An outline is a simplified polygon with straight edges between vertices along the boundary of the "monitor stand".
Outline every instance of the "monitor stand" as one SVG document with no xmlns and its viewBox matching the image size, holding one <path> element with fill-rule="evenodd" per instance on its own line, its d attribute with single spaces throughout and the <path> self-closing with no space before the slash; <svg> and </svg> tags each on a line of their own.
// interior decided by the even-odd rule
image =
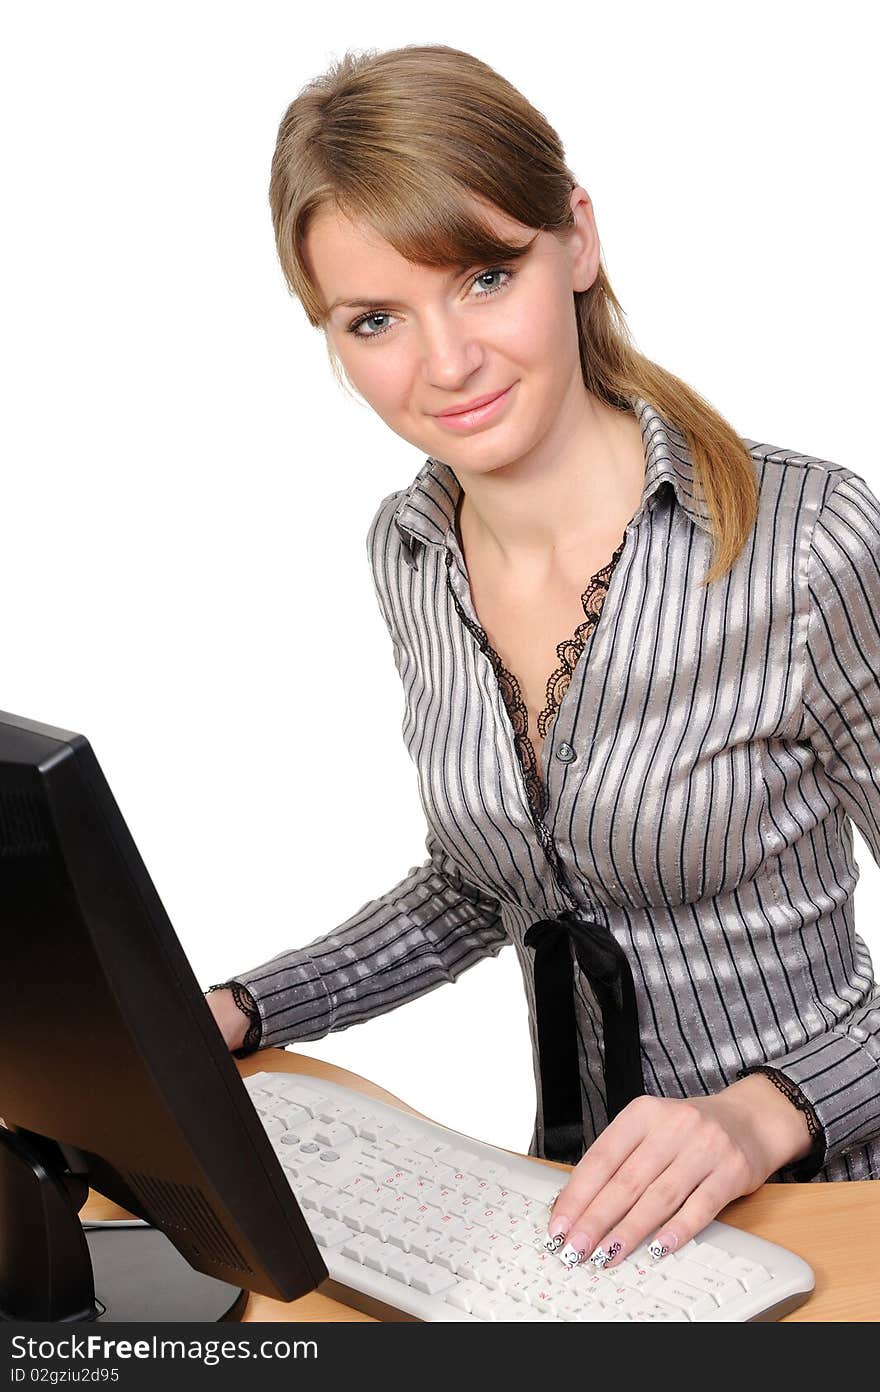
<svg viewBox="0 0 880 1392">
<path fill-rule="evenodd" d="M 144 1223 L 85 1228 L 78 1215 L 89 1194 L 88 1184 L 65 1166 L 55 1143 L 32 1132 L 0 1128 L 0 1320 L 71 1322 L 174 1321 L 209 1322 L 241 1320 L 248 1291 L 193 1269 L 163 1232 Z"/>
</svg>

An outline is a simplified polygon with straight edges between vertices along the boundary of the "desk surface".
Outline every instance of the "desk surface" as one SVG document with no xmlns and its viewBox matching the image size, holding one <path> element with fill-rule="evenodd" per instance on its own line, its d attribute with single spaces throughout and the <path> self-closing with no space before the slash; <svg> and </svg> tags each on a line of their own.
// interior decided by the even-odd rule
<svg viewBox="0 0 880 1392">
<path fill-rule="evenodd" d="M 783 1322 L 875 1322 L 880 1320 L 880 1277 L 877 1272 L 877 1252 L 880 1235 L 880 1184 L 874 1181 L 765 1185 L 750 1195 L 739 1198 L 717 1215 L 718 1219 L 790 1248 L 809 1262 L 816 1275 L 816 1288 L 807 1301 L 784 1318 Z M 237 1062 L 242 1076 L 261 1071 L 287 1071 L 326 1078 L 390 1103 L 416 1115 L 425 1115 L 375 1084 L 348 1071 L 287 1050 L 270 1048 Z M 288 1304 L 251 1292 L 243 1317 L 245 1321 L 372 1322 L 371 1317 L 314 1292 Z M 93 1190 L 80 1216 L 94 1219 L 123 1217 L 129 1215 Z M 532 1162 L 568 1172 L 570 1167 L 532 1158 Z"/>
</svg>

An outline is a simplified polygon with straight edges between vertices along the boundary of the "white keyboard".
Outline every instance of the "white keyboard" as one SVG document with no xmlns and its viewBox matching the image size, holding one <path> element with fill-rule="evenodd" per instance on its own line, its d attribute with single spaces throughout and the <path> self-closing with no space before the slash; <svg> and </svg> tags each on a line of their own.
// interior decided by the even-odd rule
<svg viewBox="0 0 880 1392">
<path fill-rule="evenodd" d="M 330 1081 L 289 1073 L 260 1072 L 243 1080 L 330 1274 L 317 1290 L 379 1319 L 452 1322 L 775 1321 L 804 1301 L 815 1286 L 811 1266 L 785 1248 L 716 1220 L 680 1249 L 655 1263 L 644 1244 L 606 1274 L 589 1264 L 570 1268 L 543 1247 L 552 1201 L 570 1173 L 511 1154 Z"/>
</svg>

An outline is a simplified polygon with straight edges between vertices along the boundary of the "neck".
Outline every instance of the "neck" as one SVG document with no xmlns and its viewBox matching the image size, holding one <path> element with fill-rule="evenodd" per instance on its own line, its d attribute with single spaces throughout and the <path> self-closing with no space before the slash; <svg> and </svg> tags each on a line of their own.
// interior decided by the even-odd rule
<svg viewBox="0 0 880 1392">
<path fill-rule="evenodd" d="M 470 537 L 499 565 L 544 567 L 589 547 L 615 547 L 643 497 L 645 461 L 639 421 L 633 413 L 617 411 L 584 390 L 577 399 L 558 413 L 552 432 L 541 441 L 539 448 L 508 464 L 482 473 L 454 470 L 462 488 L 457 518 Z"/>
</svg>

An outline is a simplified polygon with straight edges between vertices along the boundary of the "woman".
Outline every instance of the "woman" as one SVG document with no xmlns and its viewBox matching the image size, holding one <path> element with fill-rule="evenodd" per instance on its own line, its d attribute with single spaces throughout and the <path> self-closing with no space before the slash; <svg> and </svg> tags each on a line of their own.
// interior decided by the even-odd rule
<svg viewBox="0 0 880 1392">
<path fill-rule="evenodd" d="M 553 1207 L 546 1242 L 563 1260 L 612 1266 L 649 1238 L 658 1257 L 687 1241 L 731 1201 L 768 1181 L 866 1179 L 880 1174 L 880 1005 L 869 953 L 853 927 L 852 818 L 880 861 L 880 502 L 852 470 L 740 437 L 699 395 L 634 349 L 604 268 L 590 197 L 569 172 L 557 134 L 515 89 L 475 57 L 441 45 L 344 58 L 301 92 L 281 120 L 269 190 L 277 245 L 287 282 L 350 380 L 391 429 L 429 456 L 410 486 L 383 499 L 367 534 L 373 577 L 405 692 L 404 738 L 417 767 L 430 858 L 332 932 L 210 989 L 209 1003 L 236 1054 L 341 1030 L 421 995 L 512 942 L 524 971 L 539 1104 L 529 1152 L 576 1165 Z"/>
</svg>

